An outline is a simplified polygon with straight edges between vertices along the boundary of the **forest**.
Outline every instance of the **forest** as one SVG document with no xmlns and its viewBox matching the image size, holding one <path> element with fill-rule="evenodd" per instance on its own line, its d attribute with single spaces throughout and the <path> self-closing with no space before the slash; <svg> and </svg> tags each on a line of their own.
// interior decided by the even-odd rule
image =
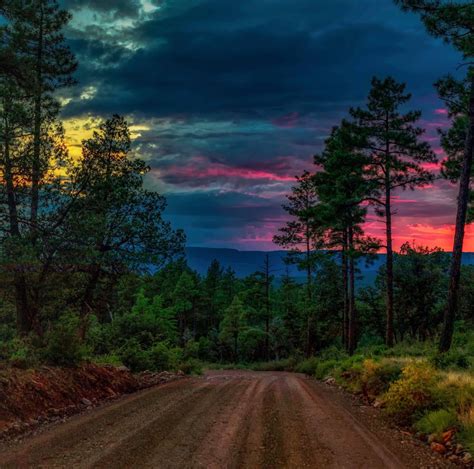
<svg viewBox="0 0 474 469">
<path fill-rule="evenodd" d="M 184 253 L 186 234 L 166 221 L 166 195 L 149 190 L 144 182 L 151 168 L 134 147 L 127 118 L 116 114 L 100 120 L 91 138 L 83 140 L 81 157 L 70 156 L 58 92 L 76 86 L 75 75 L 78 64 L 63 34 L 72 16 L 54 0 L 8 0 L 0 3 L 0 359 L 3 366 L 33 368 L 44 364 L 67 367 L 86 362 L 129 367 L 133 372 L 181 369 L 188 373 L 200 373 L 204 367 L 252 367 L 256 369 L 296 369 L 325 378 L 333 369 L 364 381 L 369 364 L 379 363 L 384 382 L 399 378 L 404 363 L 382 361 L 392 357 L 420 356 L 427 360 L 426 369 L 471 372 L 474 361 L 474 266 L 462 265 L 464 227 L 473 220 L 474 64 L 474 9 L 471 3 L 434 0 L 396 0 L 403 10 L 418 13 L 428 33 L 442 39 L 461 52 L 465 62 L 456 73 L 441 77 L 434 85 L 447 110 L 448 127 L 438 132 L 444 156 L 440 159 L 425 137 L 421 111 L 412 108 L 410 89 L 396 77 L 374 76 L 364 105 L 347 110 L 346 117 L 332 128 L 321 152 L 309 156 L 308 170 L 296 178 L 283 208 L 288 220 L 274 236 L 275 247 L 287 250 L 287 265 L 297 265 L 305 281 L 274 270 L 268 257 L 256 273 L 240 279 L 233 270 L 213 261 L 204 276 L 188 267 Z M 393 195 L 405 190 L 428 190 L 439 177 L 449 181 L 459 193 L 451 212 L 456 222 L 452 253 L 406 241 L 398 251 L 393 248 L 393 227 L 398 224 Z M 358 286 L 361 263 L 368 263 L 376 252 L 386 253 L 386 261 L 372 286 Z M 385 236 L 380 240 L 363 232 L 369 214 L 375 214 L 385 225 Z M 469 427 L 474 436 L 472 406 Z"/>
<path fill-rule="evenodd" d="M 352 355 L 359 345 L 384 344 L 389 348 L 402 341 L 434 341 L 442 331 L 439 351 L 446 352 L 451 345 L 455 319 L 462 329 L 473 322 L 474 268 L 461 265 L 463 226 L 471 220 L 469 182 L 472 172 L 473 74 L 468 62 L 472 54 L 471 7 L 453 5 L 433 12 L 421 2 L 400 2 L 405 9 L 419 11 L 430 33 L 440 36 L 464 53 L 467 64 L 465 78 L 441 77 L 435 86 L 449 113 L 451 128 L 439 132 L 446 158 L 441 161 L 440 175 L 429 169 L 439 160 L 424 137 L 420 111 L 410 108 L 411 95 L 404 84 L 391 77 L 373 79 L 365 106 L 348 110 L 347 117 L 331 130 L 322 152 L 314 157 L 314 167 L 298 177 L 284 207 L 290 221 L 274 236 L 274 243 L 288 250 L 288 264 L 296 264 L 305 275 L 305 284 L 297 283 L 287 274 L 276 277 L 268 259 L 257 273 L 241 280 L 214 261 L 203 278 L 188 268 L 184 256 L 185 234 L 165 221 L 166 197 L 145 189 L 143 183 L 149 167 L 133 150 L 127 120 L 116 115 L 102 121 L 91 138 L 82 142 L 82 157 L 70 158 L 56 91 L 75 85 L 74 74 L 78 65 L 62 34 L 71 16 L 54 2 L 31 3 L 28 9 L 23 2 L 4 2 L 1 53 L 2 277 L 2 358 L 9 360 L 50 360 L 61 364 L 99 355 L 138 368 L 154 367 L 154 357 L 169 351 L 171 361 L 190 356 L 207 361 L 249 362 L 312 355 L 328 347 L 341 347 Z M 452 254 L 406 242 L 397 253 L 392 248 L 392 227 L 397 221 L 392 205 L 394 191 L 424 189 L 439 176 L 459 185 L 455 246 Z M 357 265 L 379 251 L 386 251 L 388 257 L 373 286 L 356 290 Z M 372 211 L 386 223 L 386 239 L 375 239 L 363 233 L 368 211 Z"/>
</svg>

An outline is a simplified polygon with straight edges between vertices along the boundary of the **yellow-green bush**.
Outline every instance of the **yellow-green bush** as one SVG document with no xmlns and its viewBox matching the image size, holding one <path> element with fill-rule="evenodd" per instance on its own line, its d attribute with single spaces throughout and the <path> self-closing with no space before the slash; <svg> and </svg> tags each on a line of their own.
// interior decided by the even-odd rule
<svg viewBox="0 0 474 469">
<path fill-rule="evenodd" d="M 400 424 L 411 424 L 419 418 L 426 411 L 436 408 L 439 404 L 441 400 L 441 393 L 437 385 L 439 374 L 432 366 L 425 362 L 415 362 L 407 364 L 403 369 L 401 378 L 391 384 L 384 398 L 386 414 Z"/>
<path fill-rule="evenodd" d="M 372 359 L 368 359 L 363 362 L 362 369 L 359 378 L 361 391 L 366 396 L 370 398 L 375 398 L 388 390 L 392 382 L 399 380 L 402 370 L 401 366 L 398 362 L 391 360 L 376 361 Z"/>
</svg>

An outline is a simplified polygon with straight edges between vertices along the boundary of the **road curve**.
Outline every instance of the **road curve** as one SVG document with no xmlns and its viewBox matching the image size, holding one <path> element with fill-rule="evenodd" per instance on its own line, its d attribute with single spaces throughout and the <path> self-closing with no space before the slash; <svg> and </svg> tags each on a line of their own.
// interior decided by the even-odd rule
<svg viewBox="0 0 474 469">
<path fill-rule="evenodd" d="M 296 374 L 271 372 L 260 373 L 235 371 L 208 372 L 204 377 L 185 379 L 141 392 L 72 418 L 65 423 L 50 428 L 11 447 L 0 447 L 0 468 L 36 467 L 95 468 L 261 468 L 394 468 L 451 467 L 448 462 L 436 458 L 425 448 L 403 440 L 398 431 L 387 428 L 370 408 L 359 408 L 337 390 Z"/>
</svg>

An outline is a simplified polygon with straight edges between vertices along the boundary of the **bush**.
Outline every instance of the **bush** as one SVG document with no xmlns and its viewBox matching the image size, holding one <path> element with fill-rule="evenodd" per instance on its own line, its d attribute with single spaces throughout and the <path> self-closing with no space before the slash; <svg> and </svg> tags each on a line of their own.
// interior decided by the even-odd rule
<svg viewBox="0 0 474 469">
<path fill-rule="evenodd" d="M 133 372 L 138 372 L 153 369 L 153 364 L 151 358 L 150 353 L 145 350 L 143 350 L 139 342 L 135 338 L 127 341 L 120 349 L 118 353 L 120 359 L 123 363 L 126 366 Z"/>
<path fill-rule="evenodd" d="M 430 357 L 430 361 L 436 368 L 443 369 L 468 369 L 470 366 L 470 360 L 468 355 L 461 351 L 456 349 L 452 349 L 448 352 L 444 353 L 436 353 Z"/>
<path fill-rule="evenodd" d="M 311 357 L 303 361 L 297 366 L 295 371 L 299 373 L 303 373 L 312 376 L 314 376 L 315 373 L 319 362 L 319 359 L 315 357 Z"/>
<path fill-rule="evenodd" d="M 28 338 L 13 338 L 12 340 L 6 341 L 0 345 L 0 359 L 4 359 L 11 365 L 15 367 L 24 369 L 36 367 L 39 363 L 37 351 L 34 346 L 33 348 L 32 341 Z"/>
<path fill-rule="evenodd" d="M 276 360 L 254 364 L 251 368 L 255 371 L 294 371 L 297 366 L 297 357 L 289 357 L 289 358 L 278 360 Z"/>
<path fill-rule="evenodd" d="M 362 373 L 360 375 L 360 388 L 364 395 L 370 398 L 374 398 L 387 391 L 392 383 L 400 378 L 402 370 L 401 365 L 397 362 L 390 360 L 375 361 L 371 359 L 367 359 L 363 363 Z"/>
<path fill-rule="evenodd" d="M 384 401 L 386 405 L 386 411 L 389 416 L 398 423 L 404 425 L 411 424 L 419 418 L 426 411 L 436 408 L 440 401 L 440 393 L 437 387 L 437 383 L 439 376 L 435 369 L 425 362 L 409 363 L 403 370 L 401 378 L 393 383 L 392 383 L 384 397 Z"/>
<path fill-rule="evenodd" d="M 199 360 L 195 359 L 189 359 L 184 362 L 181 363 L 178 368 L 181 371 L 187 375 L 201 375 L 203 371 L 202 364 Z"/>
<path fill-rule="evenodd" d="M 414 426 L 419 431 L 426 434 L 434 434 L 440 436 L 443 432 L 457 424 L 457 417 L 455 412 L 451 410 L 443 409 L 438 410 L 429 412 L 416 422 Z"/>
<path fill-rule="evenodd" d="M 324 379 L 328 377 L 338 365 L 338 361 L 335 359 L 331 359 L 329 360 L 321 361 L 318 363 L 314 372 L 314 376 L 318 379 Z"/>
<path fill-rule="evenodd" d="M 48 363 L 59 366 L 75 366 L 84 361 L 87 355 L 87 348 L 82 344 L 78 333 L 80 322 L 79 318 L 73 314 L 65 314 L 57 321 L 53 328 L 48 331 L 45 337 L 46 346 L 43 350 L 43 358 Z"/>
<path fill-rule="evenodd" d="M 472 453 L 474 453 L 474 407 L 472 407 L 460 416 L 461 429 L 460 434 L 460 440 L 468 450 Z"/>
<path fill-rule="evenodd" d="M 168 343 L 164 342 L 158 342 L 150 349 L 149 353 L 153 371 L 161 371 L 172 370 L 176 369 L 178 362 L 181 358 L 182 354 L 180 349 L 173 349 L 169 347 Z"/>
<path fill-rule="evenodd" d="M 99 365 L 109 365 L 118 367 L 124 365 L 120 358 L 117 354 L 112 353 L 110 354 L 100 355 L 93 358 L 93 362 Z"/>
</svg>

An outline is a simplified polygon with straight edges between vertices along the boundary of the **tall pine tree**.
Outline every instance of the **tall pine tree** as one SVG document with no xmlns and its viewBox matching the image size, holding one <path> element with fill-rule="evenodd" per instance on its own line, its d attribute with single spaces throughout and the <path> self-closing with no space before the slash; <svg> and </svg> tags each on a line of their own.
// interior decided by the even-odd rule
<svg viewBox="0 0 474 469">
<path fill-rule="evenodd" d="M 421 117 L 421 111 L 409 111 L 404 113 L 399 109 L 409 102 L 412 96 L 405 91 L 406 85 L 395 81 L 391 76 L 382 80 L 373 78 L 366 108 L 351 109 L 350 113 L 355 121 L 355 130 L 362 139 L 361 145 L 367 156 L 366 175 L 373 185 L 373 194 L 369 200 L 375 205 L 377 214 L 385 219 L 386 230 L 386 344 L 390 347 L 394 345 L 393 268 L 392 215 L 393 215 L 392 200 L 394 191 L 398 189 L 415 188 L 426 184 L 433 180 L 434 175 L 423 167 L 423 163 L 436 162 L 436 157 L 428 143 L 421 140 L 424 130 L 416 125 Z"/>
</svg>

